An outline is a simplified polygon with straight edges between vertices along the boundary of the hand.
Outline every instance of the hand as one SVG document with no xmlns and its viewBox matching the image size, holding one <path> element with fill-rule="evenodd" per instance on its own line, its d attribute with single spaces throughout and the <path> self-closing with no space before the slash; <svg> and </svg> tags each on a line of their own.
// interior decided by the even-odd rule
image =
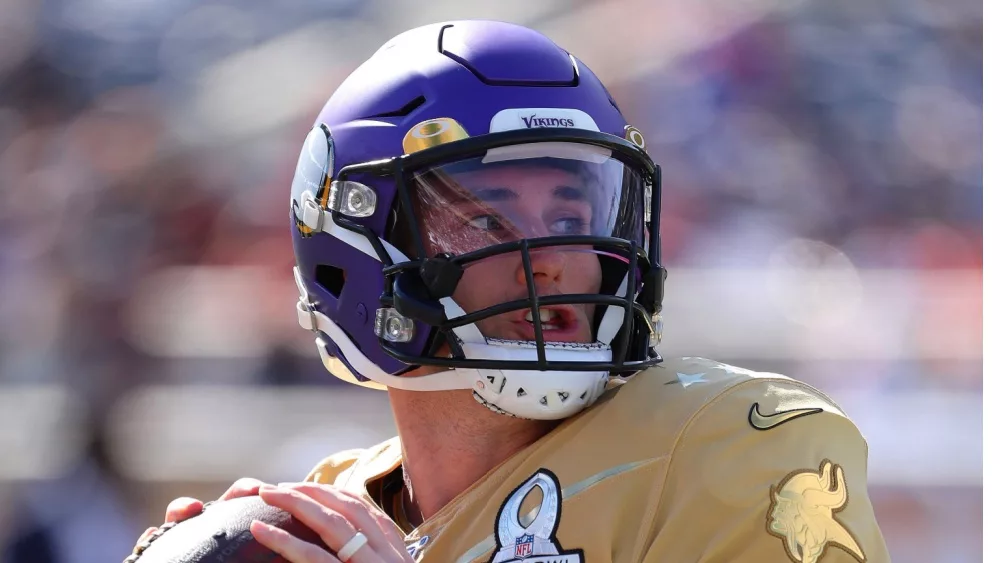
<svg viewBox="0 0 1000 563">
<path fill-rule="evenodd" d="M 205 505 L 202 501 L 187 497 L 180 497 L 170 502 L 166 510 L 164 523 L 177 523 L 191 518 L 200 514 L 203 510 Z M 252 478 L 241 478 L 228 488 L 218 500 L 222 501 L 237 498 L 256 495 L 263 482 Z M 148 541 L 153 534 L 157 531 L 157 527 L 150 527 L 137 539 L 136 547 Z"/>
<path fill-rule="evenodd" d="M 251 525 L 251 532 L 256 540 L 279 554 L 291 563 L 360 563 L 412 563 L 399 530 L 387 515 L 360 496 L 331 486 L 312 483 L 296 483 L 279 486 L 259 485 L 259 495 L 268 504 L 287 511 L 318 534 L 333 553 L 340 551 L 360 532 L 367 540 L 358 550 L 341 560 L 317 545 L 298 539 L 287 532 L 256 520 Z"/>
</svg>

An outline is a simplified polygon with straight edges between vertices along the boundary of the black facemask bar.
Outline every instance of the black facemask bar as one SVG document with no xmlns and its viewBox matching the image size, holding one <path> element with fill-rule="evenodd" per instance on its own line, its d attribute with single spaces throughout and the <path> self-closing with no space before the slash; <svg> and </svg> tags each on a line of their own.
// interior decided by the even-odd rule
<svg viewBox="0 0 1000 563">
<path fill-rule="evenodd" d="M 662 360 L 649 343 L 653 327 L 652 316 L 661 310 L 665 272 L 659 263 L 660 168 L 641 150 L 617 136 L 588 130 L 550 128 L 511 131 L 460 140 L 426 149 L 410 155 L 346 166 L 339 171 L 335 180 L 343 181 L 354 174 L 394 178 L 402 218 L 412 240 L 421 241 L 408 181 L 414 171 L 444 162 L 481 156 L 490 149 L 510 145 L 546 142 L 561 142 L 585 144 L 611 150 L 612 156 L 633 167 L 651 188 L 648 250 L 644 250 L 637 242 L 620 238 L 579 235 L 542 237 L 502 243 L 458 256 L 442 255 L 429 258 L 422 244 L 413 245 L 417 259 L 395 264 L 374 230 L 334 210 L 330 214 L 337 225 L 366 237 L 384 265 L 385 284 L 381 301 L 383 306 L 395 308 L 402 315 L 427 324 L 436 329 L 421 355 L 404 354 L 383 339 L 379 342 L 387 354 L 405 363 L 455 368 L 584 371 L 607 371 L 621 376 L 658 364 Z M 531 249 L 586 244 L 618 254 L 627 262 L 625 296 L 589 294 L 538 296 L 531 271 Z M 625 314 L 617 336 L 612 344 L 612 362 L 550 361 L 546 358 L 540 311 L 544 305 L 588 304 L 622 308 Z M 518 251 L 527 276 L 528 297 L 495 305 L 448 320 L 438 300 L 454 292 L 464 266 L 476 260 Z M 537 361 L 520 361 L 465 358 L 454 329 L 488 317 L 520 309 L 529 309 L 533 312 L 534 338 Z M 448 344 L 452 357 L 430 356 L 443 344 Z"/>
<path fill-rule="evenodd" d="M 423 261 L 415 260 L 385 268 L 384 273 L 394 279 L 391 305 L 403 315 L 419 320 L 439 329 L 442 340 L 450 345 L 452 358 L 414 357 L 384 345 L 385 351 L 401 361 L 445 367 L 460 367 L 490 369 L 522 369 L 576 371 L 610 371 L 618 373 L 635 371 L 658 363 L 658 356 L 643 354 L 644 360 L 624 361 L 629 355 L 629 348 L 638 345 L 630 336 L 636 323 L 644 328 L 641 349 L 648 349 L 649 336 L 652 332 L 652 311 L 635 301 L 643 280 L 650 280 L 650 267 L 646 254 L 636 242 L 618 238 L 586 236 L 581 235 L 535 238 L 500 244 L 455 257 L 442 255 Z M 590 293 L 538 296 L 533 279 L 530 252 L 536 248 L 586 245 L 615 253 L 627 260 L 626 290 L 623 296 Z M 621 360 L 609 362 L 550 361 L 546 358 L 540 310 L 544 306 L 582 304 L 621 308 L 624 312 L 623 324 L 613 345 L 613 356 Z M 456 286 L 462 267 L 476 261 L 504 254 L 518 251 L 525 274 L 528 297 L 501 303 L 448 320 L 438 299 L 450 296 Z M 530 308 L 533 316 L 535 350 L 538 356 L 537 361 L 488 360 L 465 358 L 452 330 L 497 315 Z M 443 287 L 436 287 L 435 281 L 447 280 Z M 441 275 L 444 270 L 451 270 L 449 274 Z"/>
</svg>

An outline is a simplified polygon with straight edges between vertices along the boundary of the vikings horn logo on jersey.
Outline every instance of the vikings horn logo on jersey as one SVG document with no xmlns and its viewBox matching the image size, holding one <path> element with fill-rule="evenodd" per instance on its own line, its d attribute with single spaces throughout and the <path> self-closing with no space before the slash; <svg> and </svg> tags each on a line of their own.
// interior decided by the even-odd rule
<svg viewBox="0 0 1000 563">
<path fill-rule="evenodd" d="M 842 468 L 828 460 L 823 460 L 819 472 L 809 470 L 793 472 L 771 491 L 772 503 L 768 516 L 768 532 L 784 540 L 787 553 L 797 563 L 817 563 L 831 544 L 842 548 L 863 563 L 866 558 L 860 547 L 850 533 L 835 517 L 835 513 L 843 509 L 847 505 L 848 494 Z"/>
<path fill-rule="evenodd" d="M 560 519 L 562 495 L 556 475 L 547 469 L 541 469 L 523 483 L 506 498 L 496 521 L 495 532 L 497 546 L 490 563 L 584 563 L 583 551 L 578 549 L 565 551 L 561 548 L 555 535 Z M 530 523 L 523 525 L 519 517 L 521 507 L 529 493 L 536 488 L 540 490 L 542 497 L 540 505 L 529 514 Z"/>
</svg>

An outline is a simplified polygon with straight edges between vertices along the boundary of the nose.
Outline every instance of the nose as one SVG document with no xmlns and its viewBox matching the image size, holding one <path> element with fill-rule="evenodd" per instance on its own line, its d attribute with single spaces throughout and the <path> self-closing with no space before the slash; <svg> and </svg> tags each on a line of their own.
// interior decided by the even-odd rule
<svg viewBox="0 0 1000 563">
<path fill-rule="evenodd" d="M 565 267 L 565 253 L 550 249 L 543 249 L 539 251 L 530 253 L 530 265 L 536 286 L 558 283 L 562 278 Z M 527 285 L 527 277 L 523 262 L 520 260 L 516 272 L 517 282 L 523 285 Z"/>
</svg>

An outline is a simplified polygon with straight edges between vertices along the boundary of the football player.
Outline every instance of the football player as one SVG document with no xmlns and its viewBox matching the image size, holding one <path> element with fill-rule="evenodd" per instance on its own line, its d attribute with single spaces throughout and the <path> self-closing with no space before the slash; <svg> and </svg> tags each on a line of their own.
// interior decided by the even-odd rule
<svg viewBox="0 0 1000 563">
<path fill-rule="evenodd" d="M 387 391 L 400 436 L 366 450 L 339 452 L 318 463 L 301 483 L 277 486 L 241 479 L 222 498 L 257 494 L 317 530 L 335 556 L 259 522 L 252 527 L 255 537 L 294 563 L 333 561 L 537 562 L 881 562 L 889 560 L 866 490 L 866 441 L 846 414 L 822 392 L 782 375 L 754 372 L 701 358 L 662 359 L 658 354 L 665 272 L 660 260 L 660 170 L 645 151 L 645 139 L 586 65 L 539 33 L 510 23 L 459 21 L 415 28 L 389 41 L 345 80 L 322 109 L 301 150 L 289 199 L 300 325 L 314 333 L 320 357 L 334 375 L 353 384 Z M 183 520 L 201 511 L 201 502 L 180 498 L 168 508 L 167 521 Z"/>
</svg>

